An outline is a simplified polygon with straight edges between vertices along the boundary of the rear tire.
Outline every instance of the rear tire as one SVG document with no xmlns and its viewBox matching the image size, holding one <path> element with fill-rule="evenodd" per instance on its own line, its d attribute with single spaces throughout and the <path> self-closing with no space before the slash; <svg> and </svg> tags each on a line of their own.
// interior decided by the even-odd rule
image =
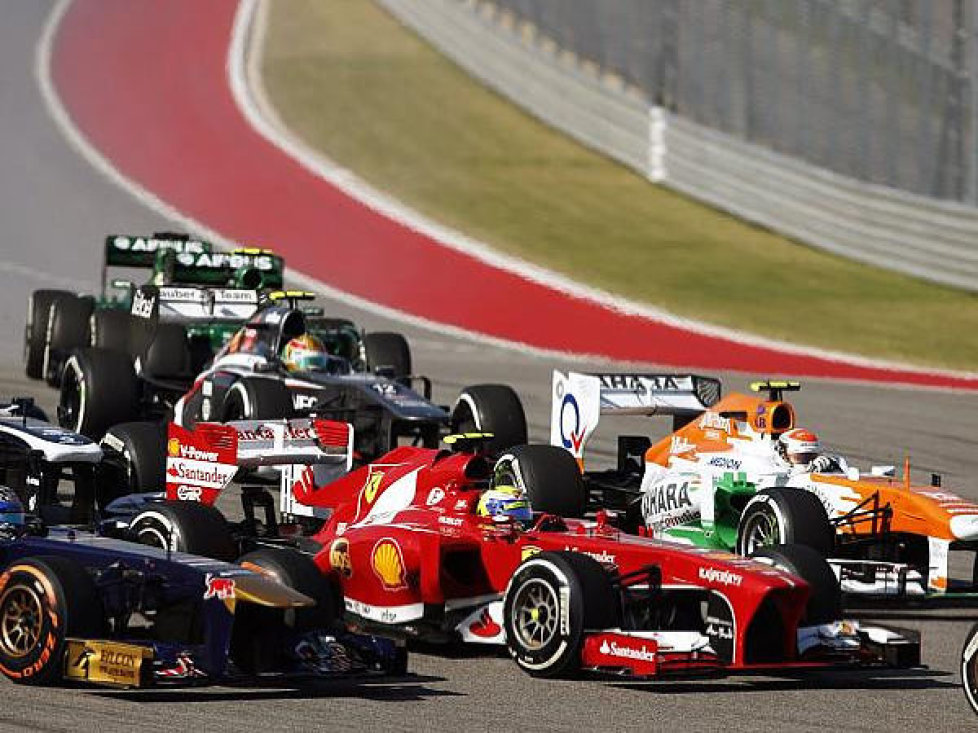
<svg viewBox="0 0 978 733">
<path fill-rule="evenodd" d="M 127 311 L 114 309 L 94 311 L 91 320 L 91 346 L 95 348 L 107 349 L 129 354 L 130 348 L 131 314 Z"/>
<path fill-rule="evenodd" d="M 16 560 L 5 569 L 0 586 L 0 666 L 7 677 L 16 682 L 27 684 L 43 684 L 55 682 L 63 676 L 68 637 L 97 638 L 103 635 L 105 625 L 101 601 L 92 578 L 76 560 L 61 556 L 43 556 Z"/>
<path fill-rule="evenodd" d="M 831 556 L 834 548 L 835 533 L 823 504 L 814 494 L 802 489 L 771 488 L 760 491 L 746 505 L 739 521 L 736 550 L 739 555 L 750 555 L 760 547 L 793 544 L 810 546 L 823 557 Z"/>
<path fill-rule="evenodd" d="M 528 434 L 525 413 L 520 399 L 514 390 L 508 386 L 495 384 L 473 385 L 464 388 L 452 409 L 450 425 L 453 433 L 480 432 L 492 433 L 494 437 L 487 444 L 489 452 L 498 454 L 511 447 L 528 443 Z"/>
<path fill-rule="evenodd" d="M 130 421 L 139 416 L 138 384 L 132 363 L 127 355 L 118 352 L 99 349 L 80 349 L 71 355 L 65 364 L 58 409 L 59 423 L 64 427 L 96 440 L 100 439 L 111 426 Z"/>
<path fill-rule="evenodd" d="M 519 445 L 505 452 L 496 462 L 493 480 L 494 485 L 509 484 L 524 490 L 534 511 L 570 518 L 580 518 L 584 516 L 586 505 L 586 491 L 581 472 L 575 458 L 567 451 L 558 447 L 546 445 Z"/>
<path fill-rule="evenodd" d="M 47 329 L 50 309 L 53 303 L 62 299 L 76 297 L 71 292 L 60 290 L 36 290 L 28 297 L 27 319 L 25 329 L 25 339 L 24 354 L 26 375 L 33 379 L 41 379 L 44 375 L 44 357 L 47 335 Z"/>
<path fill-rule="evenodd" d="M 222 421 L 292 418 L 296 413 L 290 391 L 281 381 L 268 378 L 253 378 L 245 377 L 234 383 L 230 388 L 224 400 L 222 414 Z"/>
<path fill-rule="evenodd" d="M 811 626 L 833 623 L 842 617 L 842 596 L 838 580 L 823 556 L 809 546 L 788 544 L 772 547 L 761 547 L 750 556 L 760 561 L 787 571 L 804 579 L 811 586 L 811 593 L 800 626 Z"/>
<path fill-rule="evenodd" d="M 518 567 L 511 580 L 504 596 L 503 618 L 509 652 L 519 666 L 530 675 L 538 677 L 570 677 L 579 670 L 581 649 L 585 632 L 619 627 L 620 623 L 617 612 L 618 606 L 609 574 L 596 560 L 582 554 L 570 552 L 543 552 L 528 558 Z M 566 615 L 566 628 L 560 623 Z"/>
<path fill-rule="evenodd" d="M 412 359 L 409 345 L 405 337 L 399 333 L 385 332 L 365 333 L 362 340 L 367 368 L 370 372 L 376 372 L 377 368 L 390 370 L 390 376 L 394 379 L 400 379 L 412 375 Z"/>
<path fill-rule="evenodd" d="M 130 523 L 129 530 L 133 540 L 142 544 L 197 555 L 227 562 L 233 562 L 238 553 L 236 544 L 226 521 L 221 513 L 213 507 L 189 501 L 167 501 L 157 503 L 136 515 Z"/>
<path fill-rule="evenodd" d="M 103 447 L 107 446 L 118 454 L 123 470 L 123 479 L 128 493 L 161 493 L 165 491 L 165 479 L 167 428 L 166 424 L 161 422 L 131 422 L 116 425 L 109 430 L 101 440 Z"/>
<path fill-rule="evenodd" d="M 71 352 L 76 349 L 86 347 L 90 340 L 90 320 L 94 307 L 94 300 L 89 297 L 68 297 L 56 300 L 51 306 L 49 313 L 44 352 L 43 376 L 49 385 L 56 388 L 60 386 L 64 364 Z"/>
</svg>

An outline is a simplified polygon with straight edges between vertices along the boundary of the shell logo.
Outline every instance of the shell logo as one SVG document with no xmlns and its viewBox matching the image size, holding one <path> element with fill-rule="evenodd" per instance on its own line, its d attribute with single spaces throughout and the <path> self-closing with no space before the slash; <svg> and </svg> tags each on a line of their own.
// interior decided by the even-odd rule
<svg viewBox="0 0 978 733">
<path fill-rule="evenodd" d="M 179 440 L 176 438 L 169 438 L 167 445 L 167 451 L 169 456 L 174 457 L 179 455 L 181 446 Z"/>
<path fill-rule="evenodd" d="M 394 539 L 384 538 L 377 542 L 373 549 L 371 556 L 371 564 L 374 572 L 381 581 L 384 589 L 388 591 L 394 591 L 406 588 L 406 575 L 402 551 L 399 545 Z"/>
</svg>

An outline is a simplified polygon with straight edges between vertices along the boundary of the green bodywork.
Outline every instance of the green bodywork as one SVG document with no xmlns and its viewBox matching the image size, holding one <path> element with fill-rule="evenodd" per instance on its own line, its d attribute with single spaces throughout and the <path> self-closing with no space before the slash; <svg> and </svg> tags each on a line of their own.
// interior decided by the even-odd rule
<svg viewBox="0 0 978 733">
<path fill-rule="evenodd" d="M 745 504 L 757 491 L 756 485 L 746 480 L 746 474 L 729 472 L 714 482 L 712 499 L 714 504 L 713 521 L 701 518 L 688 523 L 669 528 L 664 531 L 665 536 L 688 542 L 700 547 L 733 551 L 736 545 L 740 517 Z"/>
</svg>

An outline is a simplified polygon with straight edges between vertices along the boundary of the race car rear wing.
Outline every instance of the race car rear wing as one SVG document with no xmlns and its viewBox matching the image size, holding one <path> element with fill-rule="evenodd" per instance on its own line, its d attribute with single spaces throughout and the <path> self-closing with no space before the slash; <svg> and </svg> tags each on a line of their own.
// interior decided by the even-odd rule
<svg viewBox="0 0 978 733">
<path fill-rule="evenodd" d="M 580 462 L 583 457 L 584 446 L 594 431 L 602 414 L 635 415 L 670 415 L 679 426 L 706 410 L 720 399 L 722 385 L 718 379 L 689 374 L 589 373 L 564 372 L 554 370 L 552 385 L 551 444 L 567 448 Z"/>
<path fill-rule="evenodd" d="M 165 280 L 172 283 L 238 287 L 252 289 L 282 288 L 284 280 L 284 261 L 282 257 L 266 250 L 248 248 L 234 250 L 230 252 L 199 252 L 177 251 L 163 255 L 164 259 L 159 268 Z"/>
<path fill-rule="evenodd" d="M 346 423 L 315 418 L 235 421 L 225 423 L 200 423 L 190 429 L 171 423 L 168 429 L 166 468 L 166 497 L 172 500 L 194 500 L 212 506 L 220 492 L 234 481 L 240 469 L 251 470 L 263 467 L 277 467 L 281 473 L 283 489 L 291 491 L 294 477 L 322 466 L 328 474 L 343 475 L 351 469 L 353 458 L 353 427 Z M 317 481 L 329 479 L 316 473 Z"/>
</svg>

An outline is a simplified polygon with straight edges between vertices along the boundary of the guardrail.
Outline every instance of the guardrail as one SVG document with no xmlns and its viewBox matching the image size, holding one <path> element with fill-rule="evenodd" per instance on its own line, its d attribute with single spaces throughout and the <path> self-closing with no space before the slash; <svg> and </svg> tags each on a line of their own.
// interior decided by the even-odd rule
<svg viewBox="0 0 978 733">
<path fill-rule="evenodd" d="M 536 43 L 520 26 L 497 23 L 498 14 L 485 11 L 492 6 L 470 0 L 377 0 L 387 10 L 471 74 L 544 121 L 594 149 L 660 183 L 803 242 L 863 262 L 964 289 L 978 291 L 978 208 L 924 197 L 851 179 L 703 126 L 653 105 L 636 92 L 551 44 Z"/>
</svg>

